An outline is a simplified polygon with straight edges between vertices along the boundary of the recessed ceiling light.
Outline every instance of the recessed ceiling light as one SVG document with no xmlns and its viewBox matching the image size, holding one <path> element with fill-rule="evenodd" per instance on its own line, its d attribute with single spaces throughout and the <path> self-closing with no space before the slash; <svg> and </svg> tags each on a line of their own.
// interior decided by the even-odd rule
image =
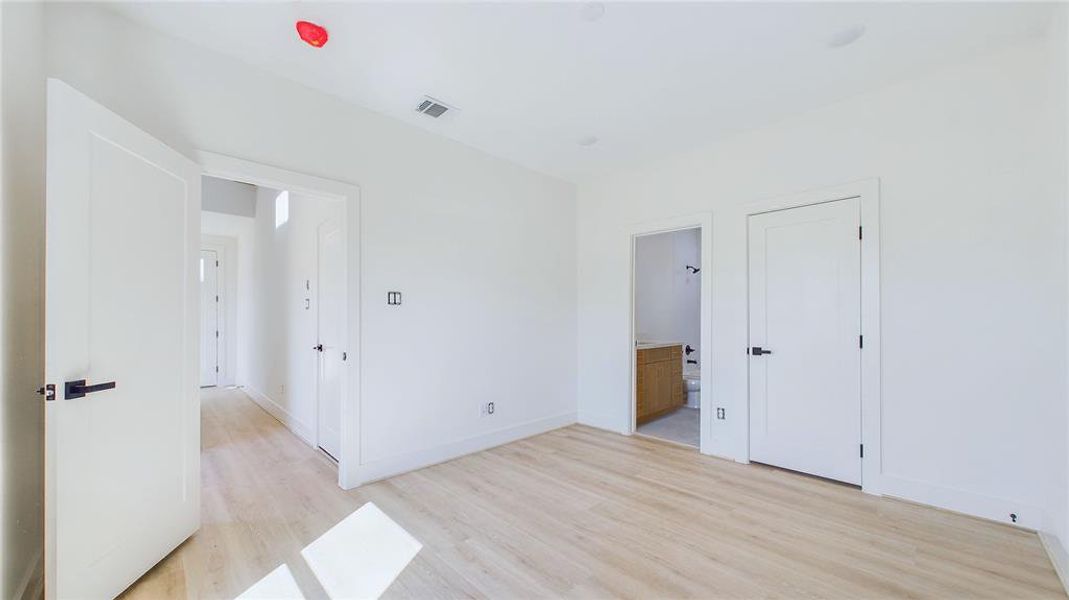
<svg viewBox="0 0 1069 600">
<path fill-rule="evenodd" d="M 599 20 L 605 14 L 605 5 L 600 2 L 587 2 L 582 7 L 580 13 L 582 19 L 588 22 L 593 22 Z"/>
<path fill-rule="evenodd" d="M 587 136 L 582 138 L 577 142 L 580 146 L 587 147 L 593 146 L 597 144 L 599 140 L 596 136 Z"/>
<path fill-rule="evenodd" d="M 863 36 L 866 31 L 865 25 L 853 25 L 836 33 L 827 40 L 827 45 L 832 48 L 838 48 L 847 46 L 855 42 Z"/>
</svg>

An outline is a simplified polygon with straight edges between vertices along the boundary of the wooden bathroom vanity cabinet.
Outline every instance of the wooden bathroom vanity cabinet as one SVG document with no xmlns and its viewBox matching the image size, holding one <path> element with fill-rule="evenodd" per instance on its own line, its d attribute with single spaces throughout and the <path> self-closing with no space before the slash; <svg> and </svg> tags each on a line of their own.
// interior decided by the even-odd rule
<svg viewBox="0 0 1069 600">
<path fill-rule="evenodd" d="M 682 359 L 683 353 L 682 344 L 639 344 L 636 348 L 636 421 L 639 424 L 684 406 L 686 399 L 685 387 L 682 371 Z"/>
</svg>

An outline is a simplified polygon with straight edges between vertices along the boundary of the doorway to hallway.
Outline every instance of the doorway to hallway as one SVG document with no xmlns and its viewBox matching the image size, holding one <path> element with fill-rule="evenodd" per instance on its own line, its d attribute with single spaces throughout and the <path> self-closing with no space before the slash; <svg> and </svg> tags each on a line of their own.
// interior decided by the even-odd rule
<svg viewBox="0 0 1069 600">
<path fill-rule="evenodd" d="M 218 301 L 228 298 L 218 290 L 229 285 L 236 291 L 230 306 L 234 308 L 233 357 L 236 366 L 232 384 L 240 386 L 258 404 L 306 442 L 338 462 L 342 449 L 342 406 L 346 387 L 344 374 L 348 363 L 346 227 L 344 202 L 310 193 L 205 176 L 202 227 L 205 249 L 211 239 L 233 240 L 235 256 L 216 262 L 217 253 L 204 252 L 202 362 L 205 382 L 213 382 L 213 362 L 222 351 L 226 328 L 213 325 L 223 320 Z"/>
</svg>

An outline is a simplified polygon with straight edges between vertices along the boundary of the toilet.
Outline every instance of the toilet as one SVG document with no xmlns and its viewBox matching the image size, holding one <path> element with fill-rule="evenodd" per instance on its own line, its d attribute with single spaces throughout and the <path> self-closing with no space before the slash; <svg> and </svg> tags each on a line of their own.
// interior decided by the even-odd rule
<svg viewBox="0 0 1069 600">
<path fill-rule="evenodd" d="M 692 408 L 700 408 L 700 386 L 701 382 L 700 369 L 695 365 L 690 365 L 684 370 L 683 375 L 686 388 L 686 406 Z"/>
</svg>

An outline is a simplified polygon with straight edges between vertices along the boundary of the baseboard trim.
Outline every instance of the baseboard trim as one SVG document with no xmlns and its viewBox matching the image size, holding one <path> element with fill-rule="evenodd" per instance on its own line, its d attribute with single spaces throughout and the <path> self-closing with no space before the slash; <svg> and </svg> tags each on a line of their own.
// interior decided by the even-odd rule
<svg viewBox="0 0 1069 600">
<path fill-rule="evenodd" d="M 39 548 L 34 558 L 27 568 L 15 590 L 13 598 L 17 600 L 38 600 L 43 597 L 43 587 L 44 581 L 43 548 Z"/>
<path fill-rule="evenodd" d="M 575 411 L 562 414 L 534 420 L 430 448 L 372 461 L 362 464 L 358 470 L 358 485 L 361 485 L 452 460 L 464 456 L 577 423 Z"/>
<path fill-rule="evenodd" d="M 603 430 L 626 435 L 629 433 L 626 428 L 616 427 L 618 420 L 607 414 L 588 411 L 579 411 L 576 421 L 580 424 Z"/>
<path fill-rule="evenodd" d="M 243 390 L 253 401 L 291 431 L 299 438 L 310 446 L 315 447 L 315 437 L 311 427 L 303 423 L 270 397 L 251 386 L 246 385 Z"/>
<path fill-rule="evenodd" d="M 950 511 L 1037 531 L 1045 521 L 1045 512 L 1042 508 L 1017 501 L 978 494 L 954 488 L 938 486 L 928 483 L 890 475 L 882 474 L 878 486 L 881 494 Z M 1016 523 L 1011 518 L 1010 513 L 1017 515 Z"/>
</svg>

